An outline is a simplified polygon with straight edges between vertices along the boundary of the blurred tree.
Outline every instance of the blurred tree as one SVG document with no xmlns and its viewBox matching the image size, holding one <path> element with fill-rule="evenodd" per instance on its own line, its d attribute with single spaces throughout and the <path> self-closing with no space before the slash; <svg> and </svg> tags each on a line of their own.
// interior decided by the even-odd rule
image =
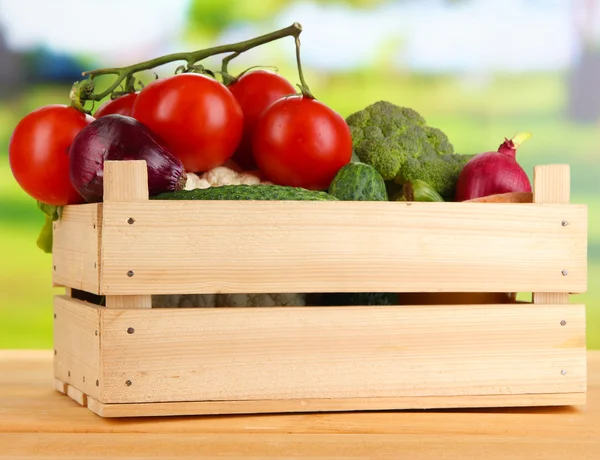
<svg viewBox="0 0 600 460">
<path fill-rule="evenodd" d="M 10 50 L 6 44 L 2 30 L 0 30 L 0 99 L 4 99 L 11 96 L 13 98 L 19 95 L 23 85 L 23 65 L 21 56 Z"/>
<path fill-rule="evenodd" d="M 214 36 L 230 25 L 237 22 L 254 22 L 263 21 L 274 16 L 292 3 L 288 0 L 263 0 L 259 2 L 243 1 L 234 1 L 224 6 L 222 0 L 192 0 L 188 17 L 190 27 L 196 30 L 200 30 L 205 34 Z M 389 0 L 316 0 L 322 4 L 346 4 L 353 7 L 371 7 L 391 1 Z"/>
<path fill-rule="evenodd" d="M 579 56 L 567 80 L 568 90 L 568 102 L 567 109 L 568 115 L 573 121 L 584 122 L 596 122 L 600 117 L 600 48 L 597 37 L 598 32 L 597 15 L 599 5 L 597 0 L 579 0 L 572 3 L 573 23 L 577 39 Z"/>
</svg>

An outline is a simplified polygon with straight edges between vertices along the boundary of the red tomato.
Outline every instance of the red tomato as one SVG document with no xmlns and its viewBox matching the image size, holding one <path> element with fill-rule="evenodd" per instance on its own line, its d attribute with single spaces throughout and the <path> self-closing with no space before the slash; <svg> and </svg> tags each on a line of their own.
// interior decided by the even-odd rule
<svg viewBox="0 0 600 460">
<path fill-rule="evenodd" d="M 319 101 L 298 95 L 281 99 L 270 106 L 262 115 L 257 124 L 253 139 L 253 148 L 254 156 L 260 169 L 270 181 L 282 185 L 296 186 L 316 190 L 325 190 L 341 167 L 350 162 L 352 154 L 352 140 L 350 131 L 344 119 L 334 111 Z"/>
<path fill-rule="evenodd" d="M 240 105 L 244 116 L 244 129 L 241 143 L 233 156 L 233 160 L 246 170 L 255 169 L 257 165 L 252 153 L 252 134 L 259 116 L 273 103 L 282 97 L 296 93 L 294 86 L 285 79 L 277 74 L 262 70 L 248 72 L 228 87 Z"/>
<path fill-rule="evenodd" d="M 83 199 L 75 190 L 69 179 L 69 148 L 74 137 L 87 125 L 95 119 L 75 109 L 64 105 L 50 105 L 38 109 L 25 116 L 17 125 L 12 135 L 9 145 L 9 158 L 11 169 L 16 180 L 19 184 L 30 196 L 44 203 L 57 206 L 69 204 L 82 203 Z"/>
<path fill-rule="evenodd" d="M 233 154 L 240 142 L 243 128 L 243 116 L 241 108 L 233 95 L 223 84 L 207 76 L 196 74 L 180 74 L 163 79 L 157 80 L 149 84 L 139 94 L 133 106 L 133 117 L 147 126 L 166 142 L 173 154 L 180 158 L 188 172 L 202 172 L 224 164 Z"/>
<path fill-rule="evenodd" d="M 105 102 L 95 111 L 94 116 L 95 118 L 99 118 L 111 114 L 120 114 L 126 116 L 132 116 L 133 109 L 133 105 L 137 97 L 138 93 L 128 93 L 113 100 L 109 100 Z"/>
</svg>

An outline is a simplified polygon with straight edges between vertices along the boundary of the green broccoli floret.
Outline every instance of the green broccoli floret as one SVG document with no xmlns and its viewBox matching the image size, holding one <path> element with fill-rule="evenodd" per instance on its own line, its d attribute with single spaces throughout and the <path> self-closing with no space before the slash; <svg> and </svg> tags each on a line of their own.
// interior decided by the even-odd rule
<svg viewBox="0 0 600 460">
<path fill-rule="evenodd" d="M 428 126 L 424 118 L 413 109 L 401 107 L 386 101 L 379 101 L 349 116 L 346 121 L 351 130 L 354 151 L 361 161 L 374 167 L 386 181 L 392 181 L 401 184 L 408 180 L 419 179 L 429 183 L 443 197 L 453 196 L 458 174 L 466 162 L 462 155 L 455 155 L 453 147 L 445 134 L 438 129 Z"/>
<path fill-rule="evenodd" d="M 417 180 L 421 180 L 431 185 L 443 197 L 447 199 L 454 196 L 456 186 L 459 174 L 472 155 L 445 154 L 443 155 L 429 155 L 423 156 L 417 159 L 413 158 L 409 158 L 400 170 L 395 179 L 396 184 L 401 185 L 407 182 Z"/>
</svg>

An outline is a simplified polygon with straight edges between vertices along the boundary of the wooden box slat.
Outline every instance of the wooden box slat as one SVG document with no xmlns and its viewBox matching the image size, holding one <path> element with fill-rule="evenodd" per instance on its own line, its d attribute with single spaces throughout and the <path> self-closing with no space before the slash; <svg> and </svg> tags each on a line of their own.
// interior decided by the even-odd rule
<svg viewBox="0 0 600 460">
<path fill-rule="evenodd" d="M 149 201 L 104 204 L 101 291 L 108 295 L 230 292 L 234 293 L 371 291 L 408 292 L 583 292 L 587 283 L 587 210 L 585 206 L 469 203 L 332 202 L 192 202 Z M 565 227 L 560 224 L 565 219 L 570 223 Z M 127 224 L 130 217 L 135 223 Z"/>
<path fill-rule="evenodd" d="M 64 286 L 98 294 L 100 290 L 100 259 L 101 231 L 102 219 L 101 214 L 102 204 L 85 204 L 64 207 L 62 217 L 54 223 L 53 238 L 53 281 L 55 285 Z"/>
<path fill-rule="evenodd" d="M 54 296 L 54 348 L 55 352 L 54 367 L 54 377 L 86 395 L 96 398 L 100 397 L 102 388 L 101 383 L 102 363 L 100 341 L 101 343 L 101 311 L 99 307 L 65 296 Z M 70 394 L 77 393 L 72 390 Z"/>
<path fill-rule="evenodd" d="M 129 403 L 138 402 L 317 399 L 337 398 L 505 395 L 507 405 L 514 394 L 584 393 L 586 385 L 585 338 L 585 313 L 582 305 L 496 305 L 385 307 L 301 307 L 234 309 L 163 309 L 113 310 L 93 307 L 69 298 L 62 298 L 57 305 L 72 304 L 73 308 L 100 314 L 100 334 L 102 338 L 100 394 L 89 394 L 103 403 Z"/>
</svg>

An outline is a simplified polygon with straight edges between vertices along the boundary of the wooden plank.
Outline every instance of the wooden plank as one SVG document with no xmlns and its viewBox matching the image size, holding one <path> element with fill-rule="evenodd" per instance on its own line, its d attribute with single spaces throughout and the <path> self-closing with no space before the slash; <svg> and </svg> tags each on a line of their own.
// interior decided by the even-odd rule
<svg viewBox="0 0 600 460">
<path fill-rule="evenodd" d="M 176 402 L 105 404 L 91 398 L 87 398 L 88 408 L 99 416 L 107 418 L 123 417 L 173 416 L 278 413 L 290 413 L 389 410 L 465 408 L 554 406 L 575 405 L 583 405 L 586 401 L 586 393 L 516 394 L 508 396 L 502 395 L 473 395 L 444 397 L 434 396 L 375 398 L 304 399 L 298 400 L 271 400 Z"/>
<path fill-rule="evenodd" d="M 103 201 L 131 202 L 132 201 L 148 200 L 149 195 L 148 188 L 148 178 L 146 162 L 143 160 L 133 160 L 131 161 L 106 161 L 104 164 L 104 191 Z"/>
<path fill-rule="evenodd" d="M 95 204 L 64 206 L 61 218 L 54 223 L 53 236 L 53 283 L 57 286 L 65 286 L 69 288 L 74 288 L 98 294 L 100 290 L 99 282 L 100 272 L 100 228 L 102 205 Z"/>
<path fill-rule="evenodd" d="M 104 183 L 104 202 L 135 202 L 148 200 L 149 195 L 148 186 L 148 178 L 146 161 L 141 160 L 123 162 L 119 161 L 109 161 L 105 163 L 104 170 L 105 174 Z M 106 295 L 106 307 L 110 309 L 120 309 L 151 308 L 152 304 L 152 300 L 150 295 Z M 135 225 L 135 218 L 131 216 L 126 219 L 127 226 L 131 226 Z M 136 294 L 136 292 L 132 291 L 126 294 Z"/>
<path fill-rule="evenodd" d="M 570 165 L 546 165 L 534 167 L 534 202 L 538 204 L 568 204 L 570 200 Z M 541 304 L 566 304 L 570 301 L 568 292 L 533 292 L 533 302 Z M 561 225 L 565 228 L 572 223 L 565 218 L 561 220 Z M 569 267 L 565 266 L 567 272 L 566 276 L 570 276 L 570 272 Z"/>
<path fill-rule="evenodd" d="M 183 434 L 196 438 L 201 435 L 203 440 L 215 433 L 311 434 L 317 439 L 319 434 L 337 434 L 343 437 L 350 433 L 362 434 L 371 433 L 386 434 L 393 438 L 420 438 L 425 433 L 447 439 L 476 439 L 487 434 L 498 439 L 517 438 L 526 445 L 539 437 L 559 444 L 578 441 L 583 444 L 592 439 L 600 440 L 600 350 L 589 350 L 588 355 L 589 378 L 587 403 L 585 407 L 535 407 L 425 411 L 421 410 L 335 413 L 255 415 L 250 416 L 143 418 L 110 423 L 80 407 L 68 398 L 52 390 L 53 351 L 49 350 L 0 350 L 0 433 L 67 433 L 108 433 L 112 436 L 122 433 L 133 433 L 137 435 L 136 444 L 142 444 L 156 434 Z"/>
<path fill-rule="evenodd" d="M 86 395 L 81 391 L 74 387 L 70 385 L 67 385 L 67 395 L 76 402 L 81 405 L 87 407 L 88 402 L 87 399 L 87 395 Z"/>
<path fill-rule="evenodd" d="M 72 387 L 80 392 L 97 397 L 101 392 L 100 341 L 100 320 L 99 307 L 94 305 L 64 296 L 56 296 L 54 300 L 54 347 L 55 351 L 54 362 L 54 377 Z M 73 389 L 69 395 L 76 394 Z"/>
<path fill-rule="evenodd" d="M 387 307 L 308 307 L 225 309 L 194 309 L 106 310 L 102 312 L 104 386 L 99 401 L 103 403 L 296 399 L 495 395 L 505 395 L 508 406 L 514 394 L 553 393 L 581 393 L 586 391 L 585 318 L 584 305 L 508 305 Z"/>
<path fill-rule="evenodd" d="M 506 426 L 499 426 L 493 435 L 480 434 L 478 427 L 459 434 L 449 433 L 434 434 L 427 430 L 411 436 L 402 434 L 394 436 L 371 432 L 366 425 L 367 434 L 359 432 L 344 434 L 335 433 L 307 434 L 268 433 L 260 432 L 210 434 L 183 432 L 149 435 L 143 432 L 133 433 L 66 433 L 54 434 L 22 433 L 0 434 L 0 444 L 6 446 L 3 450 L 6 459 L 44 459 L 79 460 L 83 458 L 122 459 L 214 459 L 218 458 L 263 460 L 274 459 L 338 459 L 353 460 L 392 459 L 407 458 L 413 460 L 462 460 L 468 458 L 491 460 L 533 459 L 556 460 L 574 459 L 581 460 L 597 460 L 600 449 L 600 438 L 569 436 L 552 437 L 544 436 L 502 435 L 501 430 Z M 110 423 L 113 429 L 127 424 Z M 518 423 L 518 417 L 513 415 L 514 423 Z M 527 427 L 520 426 L 522 431 L 527 432 Z M 537 423 L 542 423 L 542 416 Z"/>
<path fill-rule="evenodd" d="M 107 295 L 138 294 L 293 292 L 385 291 L 396 292 L 526 292 L 585 291 L 587 283 L 587 207 L 578 205 L 560 205 L 461 203 L 343 202 L 319 202 L 151 201 L 134 203 L 104 203 L 102 289 Z M 126 222 L 131 216 L 136 220 L 133 226 Z M 571 223 L 565 227 L 560 224 L 563 218 Z M 569 276 L 560 273 L 568 265 Z"/>
<path fill-rule="evenodd" d="M 152 297 L 149 295 L 140 295 L 114 296 L 108 295 L 110 296 L 106 296 L 106 307 L 110 309 L 124 309 L 147 308 L 152 308 Z"/>
<path fill-rule="evenodd" d="M 68 385 L 60 380 L 55 378 L 54 381 L 54 389 L 61 393 L 66 394 Z"/>
<path fill-rule="evenodd" d="M 534 166 L 534 173 L 533 187 L 534 199 L 534 203 L 539 204 L 567 204 L 570 200 L 570 166 L 567 164 L 555 164 L 553 165 Z"/>
</svg>

